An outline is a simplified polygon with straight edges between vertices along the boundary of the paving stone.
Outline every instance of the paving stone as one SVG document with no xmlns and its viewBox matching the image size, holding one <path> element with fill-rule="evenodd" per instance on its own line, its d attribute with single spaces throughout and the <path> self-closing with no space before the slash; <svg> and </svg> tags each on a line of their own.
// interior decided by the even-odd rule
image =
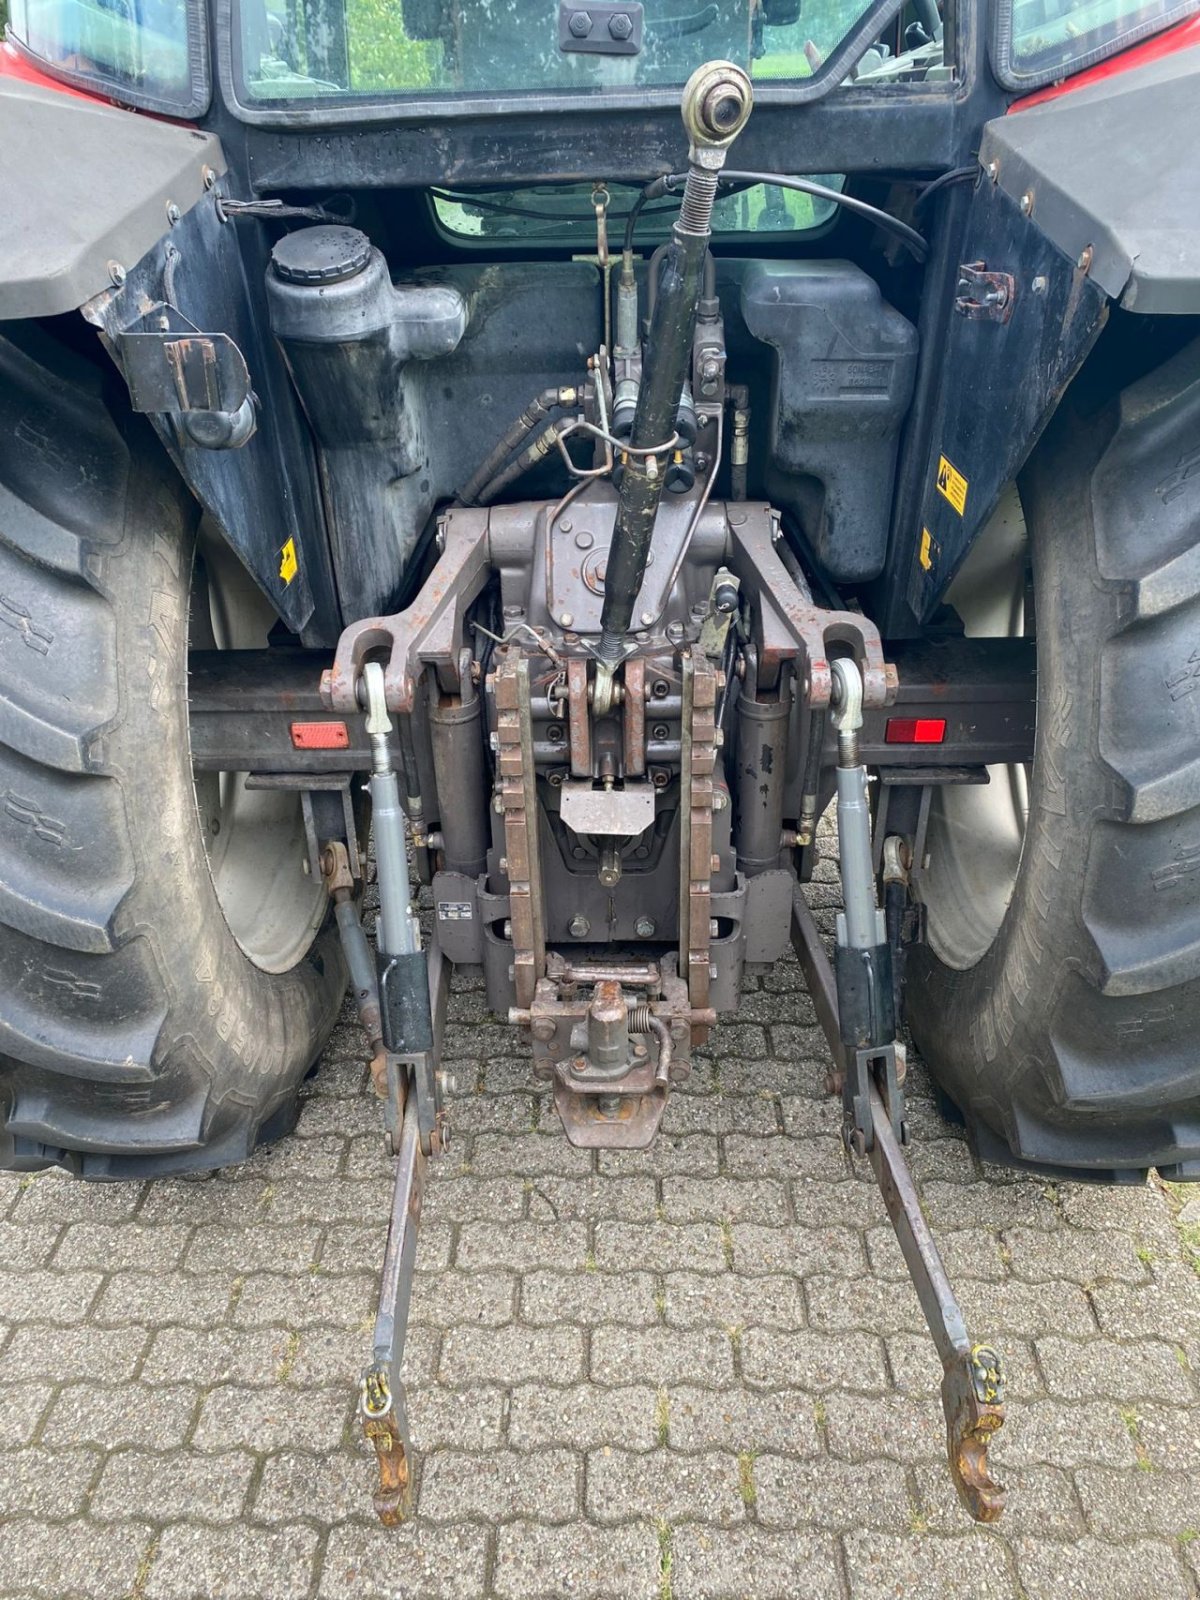
<svg viewBox="0 0 1200 1600">
<path fill-rule="evenodd" d="M 515 1522 L 498 1528 L 494 1591 L 501 1600 L 559 1600 L 565 1596 L 586 1596 L 590 1600 L 660 1600 L 662 1589 L 659 1540 L 654 1529 L 645 1522 L 632 1522 L 617 1528 L 602 1528 L 576 1523 L 560 1529 L 527 1522 Z"/>
<path fill-rule="evenodd" d="M 1045 1337 L 1037 1341 L 1036 1348 L 1050 1394 L 1076 1400 L 1104 1394 L 1127 1404 L 1146 1399 L 1167 1403 L 1187 1404 L 1193 1397 L 1193 1384 L 1174 1348 L 1159 1340 L 1145 1340 L 1135 1344 L 1122 1343 L 1098 1337 L 1081 1341 Z"/>
<path fill-rule="evenodd" d="M 1009 1408 L 1004 1429 L 993 1448 L 999 1461 L 1022 1465 L 1049 1464 L 1069 1471 L 1095 1463 L 1119 1467 L 1134 1466 L 1137 1458 L 1129 1428 L 1116 1402 L 1099 1400 L 1081 1403 L 1037 1401 Z"/>
<path fill-rule="evenodd" d="M 1006 1540 L 1023 1533 L 1039 1538 L 1073 1541 L 1086 1531 L 1082 1507 L 1071 1475 L 1055 1466 L 1015 1466 L 997 1461 L 993 1465 L 1008 1494 L 999 1531 Z M 971 1526 L 943 1460 L 935 1465 L 918 1465 L 911 1469 L 917 1488 L 920 1517 L 929 1532 L 960 1534 Z M 997 1441 L 990 1453 L 1000 1457 Z"/>
<path fill-rule="evenodd" d="M 637 1224 L 617 1222 L 601 1222 L 596 1225 L 594 1251 L 597 1264 L 602 1268 L 618 1269 L 633 1264 L 651 1271 L 691 1270 L 720 1272 L 726 1269 L 726 1247 L 721 1227 L 716 1223 L 659 1223 Z"/>
<path fill-rule="evenodd" d="M 0 1269 L 30 1270 L 44 1264 L 54 1248 L 62 1231 L 62 1226 L 56 1222 L 29 1222 L 22 1223 L 0 1223 Z M 0 1209 L 3 1209 L 3 1196 L 0 1192 Z"/>
<path fill-rule="evenodd" d="M 456 1266 L 467 1268 L 500 1267 L 520 1272 L 540 1268 L 555 1268 L 566 1271 L 577 1270 L 583 1266 L 588 1250 L 586 1226 L 581 1223 L 543 1223 L 515 1222 L 499 1227 L 484 1223 L 466 1223 L 460 1228 L 455 1259 Z"/>
<path fill-rule="evenodd" d="M 483 1385 L 453 1389 L 431 1381 L 408 1387 L 409 1418 L 414 1448 L 421 1453 L 447 1448 L 458 1448 L 485 1451 L 502 1443 L 507 1395 L 501 1387 Z"/>
<path fill-rule="evenodd" d="M 427 1183 L 422 1205 L 422 1229 L 427 1222 L 448 1224 L 467 1221 L 498 1222 L 502 1220 L 517 1220 L 523 1216 L 526 1203 L 526 1190 L 524 1180 L 518 1177 L 478 1179 L 471 1173 L 456 1172 L 451 1176 L 441 1176 Z"/>
<path fill-rule="evenodd" d="M 689 1451 L 717 1448 L 737 1453 L 780 1452 L 799 1459 L 816 1456 L 822 1447 L 815 1419 L 814 1396 L 799 1390 L 775 1390 L 768 1393 L 729 1387 L 716 1391 L 680 1384 L 665 1391 L 658 1415 L 665 1418 L 671 1448 Z"/>
<path fill-rule="evenodd" d="M 587 1514 L 600 1523 L 628 1521 L 633 1507 L 640 1514 L 673 1522 L 684 1519 L 728 1526 L 745 1520 L 747 1506 L 742 1493 L 741 1467 L 737 1456 L 730 1453 L 681 1454 L 665 1449 L 637 1452 L 606 1447 L 591 1452 L 587 1459 Z"/>
<path fill-rule="evenodd" d="M 879 1222 L 884 1215 L 881 1196 L 867 1186 L 844 1176 L 836 1180 L 796 1179 L 789 1184 L 793 1211 L 799 1225 L 810 1229 L 827 1227 L 860 1229 Z"/>
<path fill-rule="evenodd" d="M 240 1446 L 257 1452 L 292 1447 L 318 1451 L 335 1449 L 341 1441 L 349 1416 L 353 1398 L 349 1384 L 342 1388 L 295 1393 L 281 1387 L 261 1390 L 231 1385 L 218 1386 L 205 1395 L 194 1438 L 196 1447 L 206 1450 L 219 1450 Z"/>
<path fill-rule="evenodd" d="M 945 1600 L 946 1596 L 969 1592 L 972 1600 L 1013 1600 L 1018 1594 L 1002 1540 L 988 1532 L 978 1531 L 958 1538 L 857 1531 L 844 1539 L 851 1592 L 859 1600 L 893 1600 L 898 1595 L 907 1600 Z"/>
<path fill-rule="evenodd" d="M 373 1315 L 378 1295 L 377 1279 L 365 1273 L 352 1275 L 305 1271 L 293 1273 L 269 1272 L 246 1275 L 231 1315 L 231 1322 L 247 1328 L 271 1325 L 294 1329 L 309 1326 L 359 1326 L 365 1318 Z"/>
<path fill-rule="evenodd" d="M 1061 1209 L 1050 1186 L 1036 1180 L 1007 1184 L 984 1182 L 963 1183 L 932 1179 L 922 1185 L 922 1203 L 928 1220 L 941 1239 L 941 1229 L 974 1228 L 1004 1229 L 1022 1225 L 1046 1231 L 1054 1231 L 1066 1226 Z"/>
<path fill-rule="evenodd" d="M 778 1180 L 769 1179 L 695 1178 L 667 1178 L 662 1183 L 662 1201 L 666 1219 L 670 1222 L 688 1222 L 710 1220 L 749 1223 L 783 1224 L 787 1222 L 789 1205 L 786 1186 Z"/>
<path fill-rule="evenodd" d="M 1009 1276 L 1000 1236 L 993 1229 L 938 1229 L 936 1237 L 938 1250 L 951 1282 L 956 1284 L 965 1279 L 1004 1280 Z M 893 1229 L 889 1223 L 866 1230 L 865 1239 L 871 1271 L 878 1277 L 908 1282 L 909 1273 Z"/>
<path fill-rule="evenodd" d="M 720 1170 L 720 1154 L 716 1135 L 706 1133 L 672 1137 L 660 1136 L 647 1150 L 599 1150 L 598 1155 L 598 1171 L 604 1176 L 717 1176 Z"/>
<path fill-rule="evenodd" d="M 728 1383 L 734 1374 L 731 1341 L 724 1332 L 679 1330 L 663 1327 L 637 1329 L 604 1325 L 592 1333 L 590 1376 L 596 1382 L 610 1387 L 643 1382 L 659 1386 L 687 1380 L 717 1386 Z"/>
<path fill-rule="evenodd" d="M 434 1522 L 480 1519 L 491 1523 L 522 1517 L 547 1522 L 565 1522 L 580 1514 L 581 1461 L 577 1453 L 562 1448 L 522 1452 L 500 1450 L 481 1453 L 442 1451 L 429 1456 L 423 1463 L 420 1496 L 420 1516 Z"/>
<path fill-rule="evenodd" d="M 109 1328 L 130 1324 L 158 1327 L 179 1324 L 195 1327 L 213 1325 L 226 1319 L 235 1289 L 236 1276 L 233 1272 L 193 1273 L 178 1271 L 162 1274 L 147 1272 L 117 1272 L 107 1281 L 91 1314 L 91 1321 Z"/>
<path fill-rule="evenodd" d="M 1011 1279 L 995 1283 L 967 1280 L 956 1286 L 958 1299 L 969 1326 L 977 1330 L 976 1336 L 999 1340 L 1001 1334 L 1014 1333 L 1028 1338 L 1054 1334 L 1087 1337 L 1097 1331 L 1096 1320 L 1086 1291 L 1080 1284 L 1062 1281 L 1049 1281 L 1035 1285 Z"/>
<path fill-rule="evenodd" d="M 769 1389 L 793 1387 L 819 1391 L 846 1389 L 862 1394 L 881 1393 L 889 1387 L 881 1339 L 872 1334 L 853 1332 L 835 1336 L 806 1329 L 789 1332 L 751 1327 L 741 1339 L 741 1367 L 748 1385 Z"/>
<path fill-rule="evenodd" d="M 345 1448 L 319 1455 L 297 1450 L 284 1450 L 267 1457 L 255 1492 L 250 1515 L 255 1522 L 290 1523 L 303 1519 L 331 1526 L 363 1515 L 376 1484 L 375 1466 L 364 1450 L 354 1452 Z"/>
<path fill-rule="evenodd" d="M 1085 1516 L 1093 1532 L 1104 1540 L 1135 1540 L 1145 1535 L 1191 1540 L 1200 1535 L 1200 1483 L 1194 1474 L 1084 1466 L 1075 1471 L 1075 1480 Z"/>
<path fill-rule="evenodd" d="M 91 1501 L 91 1515 L 104 1521 L 146 1517 L 158 1522 L 191 1521 L 222 1523 L 239 1521 L 255 1464 L 253 1456 L 237 1450 L 208 1455 L 184 1450 L 161 1454 L 138 1450 L 125 1450 L 109 1455 Z"/>
<path fill-rule="evenodd" d="M 110 1600 L 129 1593 L 154 1536 L 147 1525 L 129 1523 L 107 1526 L 82 1519 L 66 1522 L 22 1518 L 0 1522 L 0 1594 L 7 1596 L 37 1596 L 39 1600 L 62 1600 L 64 1574 L 70 1574 L 71 1593 L 95 1600 Z"/>
<path fill-rule="evenodd" d="M 497 1328 L 461 1326 L 450 1328 L 443 1339 L 439 1376 L 445 1383 L 495 1382 L 505 1384 L 534 1380 L 559 1383 L 580 1378 L 583 1371 L 584 1343 L 581 1331 L 574 1327 L 529 1328 L 513 1325 Z"/>
<path fill-rule="evenodd" d="M 59 1518 L 76 1514 L 82 1509 L 89 1486 L 98 1473 L 103 1457 L 98 1450 L 50 1450 L 34 1447 L 5 1456 L 0 1463 L 0 1524 L 20 1516 Z"/>
<path fill-rule="evenodd" d="M 160 1179 L 146 1186 L 144 1198 L 138 1210 L 137 1221 L 142 1224 L 187 1223 L 191 1224 L 248 1226 L 265 1220 L 274 1190 L 265 1179 L 232 1181 L 220 1175 L 198 1178 Z M 125 1185 L 112 1185 L 112 1190 L 123 1190 Z M 89 1192 L 96 1192 L 97 1186 L 88 1185 Z"/>
<path fill-rule="evenodd" d="M 275 1380 L 287 1356 L 287 1334 L 281 1329 L 247 1331 L 228 1328 L 197 1329 L 173 1327 L 161 1330 L 155 1334 L 140 1375 L 146 1383 L 168 1383 L 182 1379 L 207 1386 L 230 1381 L 260 1384 Z"/>
<path fill-rule="evenodd" d="M 0 1307 L 8 1324 L 24 1321 L 71 1323 L 83 1321 L 102 1281 L 99 1272 L 57 1271 L 51 1267 L 22 1271 L 0 1271 Z"/>
<path fill-rule="evenodd" d="M 189 1384 L 161 1385 L 129 1384 L 113 1387 L 90 1383 L 75 1383 L 62 1388 L 42 1429 L 43 1442 L 56 1447 L 91 1443 L 110 1451 L 126 1444 L 169 1449 L 184 1442 L 196 1409 L 198 1390 Z"/>
<path fill-rule="evenodd" d="M 1136 1240 L 1128 1235 L 1108 1230 L 1067 1228 L 1049 1235 L 1042 1230 L 1018 1227 L 1005 1230 L 1004 1241 L 1011 1255 L 1011 1264 L 1014 1275 L 1032 1282 L 1065 1279 L 1085 1285 L 1112 1279 L 1135 1283 L 1148 1281 L 1149 1267 L 1138 1257 Z"/>
<path fill-rule="evenodd" d="M 764 1228 L 745 1223 L 735 1223 L 731 1228 L 732 1264 L 735 1273 L 751 1275 L 766 1272 L 793 1272 L 808 1280 L 814 1273 L 859 1278 L 865 1265 L 860 1237 L 849 1228 L 816 1228 L 802 1224 L 771 1228 Z"/>
<path fill-rule="evenodd" d="M 0 1360 L 0 1368 L 7 1383 L 39 1378 L 60 1382 L 67 1379 L 89 1378 L 109 1383 L 132 1377 L 151 1336 L 145 1326 L 108 1330 L 85 1325 L 62 1327 L 26 1323 L 15 1328 Z"/>
<path fill-rule="evenodd" d="M 513 1136 L 505 1135 L 479 1134 L 472 1142 L 471 1162 L 473 1174 L 485 1178 L 501 1174 L 549 1176 L 580 1177 L 590 1173 L 595 1165 L 593 1152 L 571 1146 L 556 1127 L 547 1131 Z"/>
<path fill-rule="evenodd" d="M 832 1137 L 817 1139 L 800 1139 L 784 1137 L 761 1138 L 732 1134 L 725 1138 L 724 1147 L 727 1170 L 741 1177 L 757 1176 L 787 1179 L 808 1179 L 835 1182 L 846 1175 L 846 1158 L 839 1140 Z"/>
<path fill-rule="evenodd" d="M 606 1389 L 590 1383 L 562 1389 L 542 1384 L 521 1384 L 512 1390 L 509 1404 L 508 1441 L 515 1448 L 525 1450 L 560 1444 L 583 1451 L 605 1445 L 620 1445 L 639 1450 L 648 1450 L 658 1442 L 660 1397 L 655 1389 L 645 1385 Z"/>
<path fill-rule="evenodd" d="M 393 1186 L 392 1171 L 384 1169 L 373 1179 L 342 1178 L 337 1181 L 285 1180 L 276 1185 L 266 1213 L 273 1224 L 283 1226 L 321 1225 L 379 1217 L 387 1219 Z M 269 1267 L 271 1262 L 261 1262 L 262 1266 Z M 275 1263 L 277 1270 L 282 1270 L 281 1264 Z"/>
<path fill-rule="evenodd" d="M 655 1182 L 651 1177 L 616 1178 L 592 1174 L 583 1178 L 533 1177 L 525 1182 L 527 1192 L 530 1218 L 535 1221 L 598 1220 L 649 1221 L 656 1217 L 657 1198 Z"/>
<path fill-rule="evenodd" d="M 188 1271 L 209 1272 L 229 1267 L 232 1260 L 240 1274 L 258 1271 L 302 1273 L 316 1260 L 322 1231 L 316 1224 L 299 1223 L 288 1226 L 256 1224 L 237 1229 L 224 1225 L 198 1227 L 195 1231 L 184 1258 L 184 1264 Z"/>
<path fill-rule="evenodd" d="M 926 1401 L 887 1394 L 871 1398 L 835 1392 L 823 1397 L 824 1424 L 829 1450 L 834 1455 L 850 1461 L 864 1461 L 881 1458 L 907 1463 L 935 1460 L 944 1464 L 946 1443 L 945 1428 L 940 1401 Z"/>
<path fill-rule="evenodd" d="M 536 1109 L 541 1105 L 541 1096 L 523 1093 L 473 1093 L 451 1100 L 448 1115 L 454 1138 L 467 1138 L 477 1133 L 494 1133 L 517 1134 L 533 1130 Z"/>
<path fill-rule="evenodd" d="M 778 1136 L 779 1126 L 773 1095 L 757 1086 L 753 1092 L 732 1095 L 716 1094 L 705 1097 L 673 1095 L 669 1101 L 663 1119 L 663 1130 L 669 1137 L 693 1133 L 742 1134 L 757 1136 Z"/>
<path fill-rule="evenodd" d="M 719 1529 L 704 1525 L 685 1525 L 672 1529 L 671 1595 L 676 1600 L 796 1600 L 801 1592 L 806 1600 L 842 1600 L 833 1542 L 829 1539 L 751 1527 Z"/>
<path fill-rule="evenodd" d="M 1064 1544 L 1024 1537 L 1014 1540 L 1018 1572 L 1027 1600 L 1062 1600 L 1066 1597 L 1104 1595 L 1165 1600 L 1188 1600 L 1193 1591 L 1180 1560 L 1168 1545 L 1149 1540 L 1132 1541 L 1123 1545 L 1087 1538 Z"/>
<path fill-rule="evenodd" d="M 11 1449 L 28 1443 L 33 1437 L 54 1393 L 50 1383 L 8 1383 L 2 1359 L 0 1360 L 0 1410 L 0 1449 Z"/>
<path fill-rule="evenodd" d="M 580 1324 L 622 1323 L 637 1326 L 651 1325 L 659 1321 L 655 1278 L 647 1272 L 597 1272 L 574 1273 L 532 1272 L 521 1279 L 520 1316 L 525 1323 L 542 1324 L 569 1321 Z"/>
<path fill-rule="evenodd" d="M 449 1327 L 460 1323 L 498 1325 L 513 1320 L 521 1280 L 514 1274 L 500 1271 L 451 1272 L 419 1272 L 414 1274 L 410 1319 L 411 1324 Z"/>
<path fill-rule="evenodd" d="M 19 1186 L 19 1193 L 8 1220 L 24 1225 L 30 1222 L 118 1221 L 132 1217 L 139 1209 L 146 1191 L 145 1186 L 136 1184 L 84 1185 L 59 1172 L 47 1171 L 33 1176 L 28 1186 Z"/>
<path fill-rule="evenodd" d="M 258 1528 L 243 1524 L 222 1529 L 179 1523 L 165 1529 L 143 1590 L 148 1600 L 304 1600 L 311 1589 L 319 1535 L 308 1527 Z"/>
<path fill-rule="evenodd" d="M 867 1276 L 841 1278 L 824 1275 L 816 1275 L 805 1278 L 805 1292 L 811 1326 L 829 1332 L 840 1332 L 873 1327 L 887 1327 L 894 1330 L 925 1332 L 926 1324 L 916 1294 L 910 1283 L 883 1281 Z"/>
<path fill-rule="evenodd" d="M 130 1222 L 102 1223 L 86 1221 L 70 1224 L 64 1229 L 53 1259 L 55 1268 L 108 1271 L 130 1269 L 157 1272 L 168 1271 L 177 1265 L 193 1231 L 189 1224 L 161 1224 L 145 1226 Z"/>
<path fill-rule="evenodd" d="M 803 1294 L 798 1278 L 781 1274 L 758 1277 L 744 1276 L 735 1271 L 722 1274 L 670 1273 L 664 1279 L 666 1321 L 672 1327 L 691 1328 L 715 1324 L 725 1328 L 737 1326 L 796 1328 L 805 1322 Z M 735 1230 L 734 1254 L 737 1261 L 738 1249 Z"/>
<path fill-rule="evenodd" d="M 798 1461 L 782 1455 L 762 1454 L 753 1459 L 752 1471 L 757 1521 L 763 1526 L 781 1528 L 807 1528 L 830 1532 L 848 1532 L 858 1528 L 893 1529 L 911 1514 L 911 1502 L 905 1471 L 896 1461 L 872 1461 L 854 1464 L 823 1458 Z"/>
<path fill-rule="evenodd" d="M 1194 1336 L 1200 1331 L 1200 1297 L 1192 1292 L 1192 1279 L 1170 1290 L 1159 1281 L 1145 1286 L 1114 1282 L 1097 1285 L 1091 1292 L 1091 1302 L 1102 1330 L 1117 1339 L 1126 1341 Z"/>
</svg>

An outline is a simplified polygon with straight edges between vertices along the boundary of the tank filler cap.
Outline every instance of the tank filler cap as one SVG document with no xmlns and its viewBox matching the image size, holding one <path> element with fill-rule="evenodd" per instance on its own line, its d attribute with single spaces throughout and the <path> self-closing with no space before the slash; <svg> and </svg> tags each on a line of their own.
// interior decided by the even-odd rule
<svg viewBox="0 0 1200 1600">
<path fill-rule="evenodd" d="M 369 263 L 372 247 L 369 238 L 358 229 L 340 225 L 318 225 L 297 230 L 286 235 L 275 244 L 272 250 L 272 263 L 276 275 L 284 281 L 299 285 L 324 286 L 341 282 L 360 274 Z"/>
</svg>

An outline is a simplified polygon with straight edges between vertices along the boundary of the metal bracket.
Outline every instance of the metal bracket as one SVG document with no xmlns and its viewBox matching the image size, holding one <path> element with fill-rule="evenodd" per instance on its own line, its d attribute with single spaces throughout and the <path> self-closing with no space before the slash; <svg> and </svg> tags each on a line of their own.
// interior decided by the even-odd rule
<svg viewBox="0 0 1200 1600">
<path fill-rule="evenodd" d="M 955 304 L 955 313 L 972 320 L 988 320 L 1006 324 L 1011 318 L 1016 296 L 1016 282 L 1012 274 L 986 270 L 984 261 L 959 265 Z"/>
<path fill-rule="evenodd" d="M 171 306 L 161 302 L 151 307 L 136 324 L 118 334 L 115 341 L 135 412 L 178 415 L 194 412 L 238 413 L 250 394 L 250 380 L 246 361 L 233 339 L 226 333 L 203 333 Z"/>
<path fill-rule="evenodd" d="M 644 9 L 639 0 L 560 0 L 558 15 L 558 47 L 563 53 L 587 53 L 626 56 L 638 55 L 642 48 L 644 29 Z"/>
</svg>

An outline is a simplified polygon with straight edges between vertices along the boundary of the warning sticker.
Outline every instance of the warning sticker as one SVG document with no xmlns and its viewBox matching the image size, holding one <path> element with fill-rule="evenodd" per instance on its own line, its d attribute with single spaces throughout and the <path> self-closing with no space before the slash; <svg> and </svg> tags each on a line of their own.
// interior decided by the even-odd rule
<svg viewBox="0 0 1200 1600">
<path fill-rule="evenodd" d="M 936 482 L 938 490 L 954 508 L 961 518 L 964 514 L 969 482 L 943 454 L 939 459 Z"/>
<path fill-rule="evenodd" d="M 438 905 L 438 915 L 440 920 L 471 920 L 473 915 L 472 904 L 468 902 L 440 901 Z"/>
<path fill-rule="evenodd" d="M 279 576 L 285 585 L 290 584 L 298 570 L 298 562 L 294 538 L 290 537 L 280 550 L 280 557 Z"/>
<path fill-rule="evenodd" d="M 939 547 L 927 527 L 923 527 L 918 554 L 921 567 L 926 573 L 932 569 Z"/>
</svg>

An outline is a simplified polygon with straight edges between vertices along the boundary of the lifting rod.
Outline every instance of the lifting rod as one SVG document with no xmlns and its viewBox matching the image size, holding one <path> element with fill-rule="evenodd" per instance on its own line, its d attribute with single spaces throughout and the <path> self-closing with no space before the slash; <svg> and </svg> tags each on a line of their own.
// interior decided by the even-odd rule
<svg viewBox="0 0 1200 1600">
<path fill-rule="evenodd" d="M 918 1193 L 901 1145 L 908 1140 L 904 1117 L 903 1048 L 895 1041 L 890 969 L 871 876 L 870 824 L 865 805 L 865 772 L 858 758 L 857 735 L 861 719 L 861 678 L 853 662 L 834 661 L 834 721 L 839 733 L 838 820 L 845 912 L 838 917 L 836 976 L 800 884 L 793 891 L 792 941 L 836 1065 L 835 1082 L 843 1097 L 843 1133 L 848 1148 L 870 1162 L 944 1370 L 940 1394 L 946 1423 L 948 1463 L 961 1501 L 975 1521 L 994 1522 L 1004 1509 L 1004 1489 L 989 1476 L 987 1446 L 1004 1421 L 1002 1363 L 991 1346 L 971 1343 L 962 1315 L 921 1208 Z"/>
</svg>

